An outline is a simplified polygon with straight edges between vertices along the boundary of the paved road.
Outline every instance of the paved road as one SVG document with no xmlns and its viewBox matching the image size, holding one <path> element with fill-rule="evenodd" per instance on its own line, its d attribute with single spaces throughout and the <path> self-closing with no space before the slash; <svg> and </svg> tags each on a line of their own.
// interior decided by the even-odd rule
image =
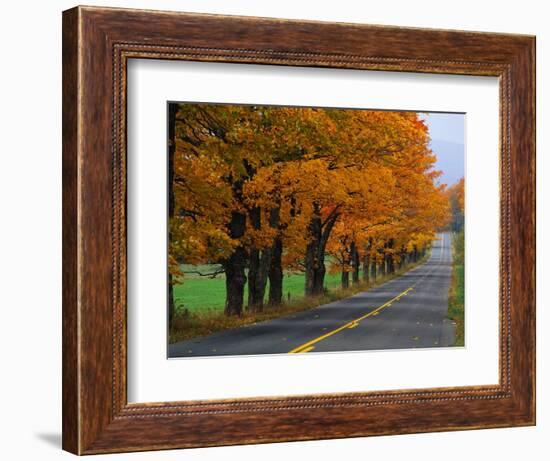
<svg viewBox="0 0 550 461">
<path fill-rule="evenodd" d="M 397 278 L 366 292 L 304 312 L 247 326 L 224 331 L 206 337 L 183 341 L 169 346 L 169 357 L 196 357 L 205 356 L 324 352 L 438 347 L 451 346 L 454 342 L 454 326 L 446 317 L 451 270 L 451 234 L 444 233 L 433 243 L 431 257 L 426 263 Z"/>
</svg>

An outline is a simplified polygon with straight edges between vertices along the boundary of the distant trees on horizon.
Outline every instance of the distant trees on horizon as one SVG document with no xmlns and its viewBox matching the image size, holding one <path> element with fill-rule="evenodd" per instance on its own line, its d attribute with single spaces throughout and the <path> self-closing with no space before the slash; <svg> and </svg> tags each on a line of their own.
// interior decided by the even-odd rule
<svg viewBox="0 0 550 461">
<path fill-rule="evenodd" d="M 461 178 L 458 182 L 447 188 L 447 192 L 449 199 L 451 211 L 451 220 L 450 227 L 453 232 L 460 232 L 464 226 L 464 212 L 465 206 L 464 199 L 465 201 L 464 191 L 465 187 L 464 178 Z"/>
</svg>

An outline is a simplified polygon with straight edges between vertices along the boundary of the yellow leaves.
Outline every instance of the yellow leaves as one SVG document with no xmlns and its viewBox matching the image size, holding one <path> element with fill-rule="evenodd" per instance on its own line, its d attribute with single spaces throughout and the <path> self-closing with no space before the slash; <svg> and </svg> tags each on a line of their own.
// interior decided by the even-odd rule
<svg viewBox="0 0 550 461">
<path fill-rule="evenodd" d="M 169 272 L 172 276 L 172 284 L 182 283 L 184 275 L 177 260 L 174 256 L 172 252 L 169 252 L 168 257 L 168 268 Z"/>
<path fill-rule="evenodd" d="M 273 228 L 266 224 L 268 222 L 264 220 L 263 225 L 260 229 L 256 229 L 249 224 L 247 224 L 247 228 L 245 236 L 244 236 L 241 241 L 246 247 L 260 250 L 269 248 L 272 246 L 274 238 L 276 237 L 278 232 L 277 229 Z"/>
<path fill-rule="evenodd" d="M 447 192 L 450 200 L 455 203 L 458 209 L 464 214 L 464 178 L 461 178 L 458 182 L 449 188 Z"/>
<path fill-rule="evenodd" d="M 238 242 L 230 238 L 226 231 L 224 221 L 210 221 L 206 219 L 187 219 L 180 217 L 175 217 L 170 220 L 170 233 L 171 233 L 169 253 L 173 257 L 184 261 L 189 264 L 200 264 L 209 261 L 216 261 L 228 256 L 236 246 Z"/>
</svg>

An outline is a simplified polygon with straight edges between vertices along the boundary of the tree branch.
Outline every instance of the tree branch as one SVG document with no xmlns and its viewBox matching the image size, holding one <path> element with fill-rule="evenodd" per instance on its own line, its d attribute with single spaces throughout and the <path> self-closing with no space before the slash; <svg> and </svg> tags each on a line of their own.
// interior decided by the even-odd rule
<svg viewBox="0 0 550 461">
<path fill-rule="evenodd" d="M 217 275 L 225 273 L 225 268 L 224 270 L 223 268 L 211 273 L 203 273 L 197 270 L 195 271 L 183 271 L 185 275 L 186 274 L 196 274 L 202 277 L 206 277 L 215 278 Z"/>
</svg>

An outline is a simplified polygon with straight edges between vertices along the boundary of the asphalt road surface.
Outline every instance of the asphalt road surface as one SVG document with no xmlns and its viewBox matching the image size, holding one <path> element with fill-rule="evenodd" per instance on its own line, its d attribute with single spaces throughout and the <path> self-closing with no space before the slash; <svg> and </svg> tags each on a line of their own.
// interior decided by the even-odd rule
<svg viewBox="0 0 550 461">
<path fill-rule="evenodd" d="M 433 244 L 431 256 L 428 261 L 401 276 L 368 291 L 359 293 L 351 297 L 299 313 L 221 332 L 206 337 L 183 341 L 169 345 L 169 358 L 232 355 L 244 355 L 349 351 L 443 347 L 453 346 L 455 338 L 455 327 L 446 317 L 448 306 L 448 294 L 451 275 L 451 235 L 443 232 Z"/>
</svg>

